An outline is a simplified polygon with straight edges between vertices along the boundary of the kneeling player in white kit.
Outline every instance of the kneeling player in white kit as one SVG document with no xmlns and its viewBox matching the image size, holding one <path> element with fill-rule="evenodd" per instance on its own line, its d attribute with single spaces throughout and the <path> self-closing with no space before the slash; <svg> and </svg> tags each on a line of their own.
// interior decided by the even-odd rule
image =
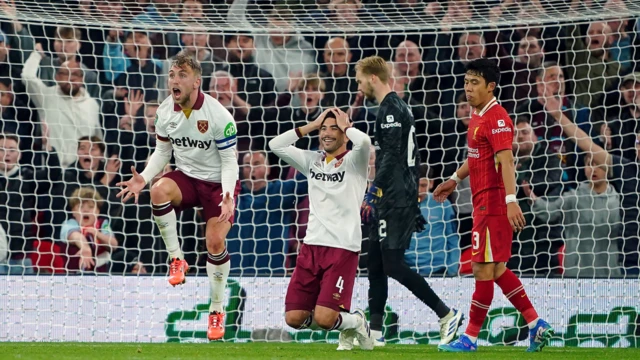
<svg viewBox="0 0 640 360">
<path fill-rule="evenodd" d="M 234 213 L 234 198 L 239 190 L 236 145 L 236 129 L 233 117 L 217 100 L 200 91 L 202 69 L 198 61 L 183 53 L 179 53 L 172 64 L 169 73 L 169 87 L 172 93 L 158 108 L 156 118 L 156 129 L 157 139 L 156 148 L 143 172 L 139 175 L 132 166 L 133 178 L 117 185 L 124 187 L 117 197 L 125 195 L 124 202 L 133 196 L 137 202 L 139 193 L 165 166 L 171 160 L 172 150 L 175 157 L 177 170 L 164 175 L 151 189 L 151 196 L 154 218 L 172 260 L 170 267 L 169 283 L 174 286 L 184 283 L 188 265 L 183 256 L 177 234 L 177 213 L 184 209 L 202 206 L 206 230 L 206 244 L 208 255 L 206 268 L 210 283 L 210 294 L 211 300 L 207 336 L 209 340 L 223 339 L 225 327 L 224 303 L 225 289 L 230 267 L 229 256 L 225 246 L 225 238 L 232 225 Z"/>
<path fill-rule="evenodd" d="M 314 329 L 337 330 L 341 332 L 339 350 L 351 350 L 356 336 L 362 349 L 371 351 L 374 345 L 363 310 L 359 310 L 349 313 L 362 239 L 360 223 L 360 206 L 366 190 L 370 147 L 371 141 L 367 134 L 351 127 L 347 114 L 338 109 L 331 109 L 324 112 L 314 121 L 298 129 L 287 131 L 270 141 L 269 146 L 273 152 L 308 178 L 310 210 L 307 233 L 297 259 L 296 266 L 287 291 L 285 302 L 285 320 L 288 325 L 297 329 Z M 292 146 L 299 138 L 318 129 L 323 151 L 305 151 Z M 347 143 L 350 139 L 353 144 L 353 151 L 347 151 Z"/>
</svg>

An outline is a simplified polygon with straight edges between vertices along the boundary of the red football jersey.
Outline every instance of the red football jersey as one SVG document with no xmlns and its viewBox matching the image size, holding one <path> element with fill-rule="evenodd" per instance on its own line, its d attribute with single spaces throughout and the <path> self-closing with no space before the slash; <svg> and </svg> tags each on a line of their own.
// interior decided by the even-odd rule
<svg viewBox="0 0 640 360">
<path fill-rule="evenodd" d="M 474 215 L 506 215 L 505 189 L 502 177 L 501 167 L 497 160 L 496 153 L 505 150 L 512 150 L 514 131 L 513 123 L 505 109 L 497 103 L 494 97 L 479 114 L 473 111 L 467 133 L 468 153 L 468 163 Z"/>
</svg>

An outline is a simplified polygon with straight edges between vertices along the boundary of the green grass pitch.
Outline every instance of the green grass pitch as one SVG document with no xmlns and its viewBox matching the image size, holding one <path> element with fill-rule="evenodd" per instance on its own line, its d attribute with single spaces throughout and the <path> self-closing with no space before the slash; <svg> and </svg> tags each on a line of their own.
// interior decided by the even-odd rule
<svg viewBox="0 0 640 360">
<path fill-rule="evenodd" d="M 422 360 L 433 359 L 488 359 L 492 360 L 561 359 L 566 360 L 577 359 L 581 360 L 602 359 L 623 360 L 640 359 L 640 349 L 594 348 L 589 349 L 569 347 L 565 348 L 545 348 L 542 353 L 526 354 L 523 347 L 503 347 L 499 346 L 481 347 L 476 354 L 461 354 L 439 353 L 434 345 L 388 345 L 370 352 L 357 349 L 347 352 L 339 352 L 335 350 L 338 345 L 315 343 L 311 344 L 289 343 L 225 343 L 191 344 L 167 343 L 157 344 L 109 343 L 0 343 L 0 359 L 31 359 L 35 360 L 46 359 L 88 359 L 92 360 L 103 359 L 130 359 L 134 360 L 151 359 L 205 359 L 209 360 L 244 359 L 294 359 L 298 360 L 309 359 L 418 359 Z"/>
</svg>

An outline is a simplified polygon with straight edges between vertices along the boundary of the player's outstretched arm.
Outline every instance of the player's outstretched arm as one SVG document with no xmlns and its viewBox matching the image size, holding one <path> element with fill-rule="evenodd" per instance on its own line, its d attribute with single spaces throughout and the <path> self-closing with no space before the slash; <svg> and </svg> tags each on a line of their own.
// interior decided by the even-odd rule
<svg viewBox="0 0 640 360">
<path fill-rule="evenodd" d="M 468 162 L 467 159 L 459 169 L 454 172 L 450 179 L 440 184 L 433 193 L 434 199 L 438 202 L 443 203 L 452 193 L 455 189 L 458 183 L 464 179 L 469 176 L 469 171 Z"/>
<path fill-rule="evenodd" d="M 150 157 L 148 163 L 143 172 L 139 174 L 132 165 L 131 169 L 133 176 L 127 181 L 117 183 L 116 186 L 120 187 L 124 187 L 117 195 L 118 198 L 124 196 L 123 202 L 127 202 L 133 195 L 136 204 L 138 201 L 138 197 L 140 192 L 156 175 L 162 171 L 171 158 L 172 147 L 170 142 L 157 139 L 156 146 L 154 153 Z"/>
<path fill-rule="evenodd" d="M 511 149 L 508 149 L 497 152 L 496 156 L 502 168 L 502 177 L 505 188 L 506 196 L 505 200 L 507 204 L 507 215 L 514 232 L 517 232 L 522 230 L 526 224 L 525 220 L 516 198 L 516 187 L 515 168 L 513 154 Z"/>
<path fill-rule="evenodd" d="M 295 168 L 306 176 L 308 173 L 308 165 L 312 158 L 314 152 L 310 151 L 304 151 L 293 146 L 294 143 L 300 138 L 320 128 L 320 126 L 326 115 L 332 109 L 327 109 L 312 122 L 305 125 L 299 128 L 287 131 L 272 139 L 269 143 L 269 148 L 279 157 L 287 163 Z"/>
</svg>

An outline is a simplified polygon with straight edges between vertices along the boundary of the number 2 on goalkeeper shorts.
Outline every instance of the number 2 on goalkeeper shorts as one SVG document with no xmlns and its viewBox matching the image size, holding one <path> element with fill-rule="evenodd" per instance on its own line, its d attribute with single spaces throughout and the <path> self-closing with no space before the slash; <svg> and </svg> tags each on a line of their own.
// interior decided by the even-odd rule
<svg viewBox="0 0 640 360">
<path fill-rule="evenodd" d="M 338 293 L 342 293 L 342 292 L 344 288 L 344 280 L 342 276 L 339 276 L 339 277 L 336 284 L 336 288 L 338 289 Z"/>
<path fill-rule="evenodd" d="M 380 238 L 386 238 L 387 235 L 386 230 L 386 222 L 384 219 L 380 219 L 382 220 L 379 220 L 378 229 L 378 234 Z"/>
</svg>

